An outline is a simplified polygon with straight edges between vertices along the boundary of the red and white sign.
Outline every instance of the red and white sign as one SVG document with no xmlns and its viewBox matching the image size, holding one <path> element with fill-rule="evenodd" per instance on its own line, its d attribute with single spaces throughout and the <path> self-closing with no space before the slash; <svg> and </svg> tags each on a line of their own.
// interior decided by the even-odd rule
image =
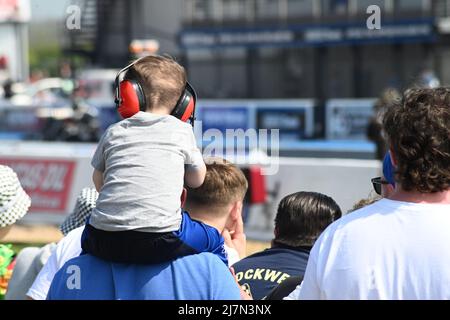
<svg viewBox="0 0 450 320">
<path fill-rule="evenodd" d="M 31 204 L 30 213 L 36 212 L 43 213 L 65 214 L 67 211 L 68 200 L 71 190 L 70 191 L 74 177 L 75 161 L 67 160 L 57 160 L 14 158 L 0 158 L 0 163 L 9 166 L 16 172 L 23 187 L 30 196 L 32 200 Z"/>
</svg>

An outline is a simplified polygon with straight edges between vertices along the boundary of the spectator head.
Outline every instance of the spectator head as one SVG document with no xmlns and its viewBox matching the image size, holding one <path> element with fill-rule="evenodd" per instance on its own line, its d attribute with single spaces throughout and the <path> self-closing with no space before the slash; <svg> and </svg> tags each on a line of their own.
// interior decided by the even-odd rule
<svg viewBox="0 0 450 320">
<path fill-rule="evenodd" d="M 445 191 L 450 188 L 450 88 L 419 88 L 407 90 L 404 94 L 403 98 L 399 103 L 386 112 L 383 123 L 390 147 L 392 162 L 396 168 L 394 178 L 404 191 L 416 191 L 422 193 L 432 193 Z"/>
<path fill-rule="evenodd" d="M 187 198 L 185 208 L 192 215 L 198 216 L 201 215 L 208 221 L 208 218 L 215 219 L 223 218 L 230 214 L 241 214 L 243 200 L 247 190 L 248 184 L 244 174 L 237 166 L 223 159 L 217 158 L 211 158 L 205 160 L 207 170 L 204 182 L 199 188 L 191 188 L 187 187 Z"/>
<path fill-rule="evenodd" d="M 170 114 L 175 106 L 182 93 L 185 88 L 186 82 L 186 74 L 184 68 L 170 57 L 155 55 L 150 55 L 140 59 L 129 69 L 125 75 L 124 79 L 135 79 L 140 83 L 144 92 L 147 104 L 147 110 L 163 110 Z"/>
<path fill-rule="evenodd" d="M 393 105 L 399 100 L 401 99 L 400 93 L 394 88 L 388 88 L 383 91 L 378 99 L 375 103 L 374 107 L 376 111 L 379 111 L 387 109 Z"/>
<path fill-rule="evenodd" d="M 27 193 L 23 189 L 15 172 L 10 168 L 8 166 L 0 165 L 0 239 L 6 235 L 12 225 L 26 214 L 31 204 L 31 200 Z"/>
<path fill-rule="evenodd" d="M 361 199 L 353 205 L 353 207 L 346 213 L 350 213 L 354 211 L 358 210 L 374 203 L 382 199 L 382 197 L 381 197 L 377 195 L 377 196 L 366 198 Z"/>
<path fill-rule="evenodd" d="M 341 217 L 341 210 L 337 204 L 332 198 L 320 193 L 312 192 L 297 192 L 283 198 L 279 204 L 277 213 L 275 219 L 275 237 L 273 241 L 273 245 L 286 245 L 292 247 L 312 246 L 324 229 L 335 220 Z"/>
<path fill-rule="evenodd" d="M 86 187 L 82 190 L 77 198 L 74 210 L 72 212 L 64 221 L 61 225 L 60 229 L 64 236 L 65 236 L 71 231 L 86 224 L 87 219 L 91 214 L 96 205 L 96 201 L 98 197 L 98 192 L 93 188 Z"/>
</svg>

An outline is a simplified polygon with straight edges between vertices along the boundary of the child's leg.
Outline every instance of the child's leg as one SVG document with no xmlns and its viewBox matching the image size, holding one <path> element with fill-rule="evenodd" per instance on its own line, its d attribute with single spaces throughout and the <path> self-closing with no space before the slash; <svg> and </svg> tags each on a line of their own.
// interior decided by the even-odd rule
<svg viewBox="0 0 450 320">
<path fill-rule="evenodd" d="M 182 240 L 175 236 L 173 232 L 161 233 L 150 233 L 135 231 L 126 231 L 112 232 L 96 229 L 92 225 L 87 224 L 83 233 L 82 240 L 82 248 L 84 253 L 88 253 L 104 260 L 121 263 L 146 264 L 152 264 L 161 263 L 174 260 L 179 257 L 198 253 L 196 250 L 182 242 Z"/>
</svg>

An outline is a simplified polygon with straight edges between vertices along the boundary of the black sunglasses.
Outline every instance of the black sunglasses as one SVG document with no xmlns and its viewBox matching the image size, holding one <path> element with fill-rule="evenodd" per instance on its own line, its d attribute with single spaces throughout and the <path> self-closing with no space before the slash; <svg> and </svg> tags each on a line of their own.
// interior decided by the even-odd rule
<svg viewBox="0 0 450 320">
<path fill-rule="evenodd" d="M 385 180 L 381 177 L 374 177 L 376 178 L 372 178 L 371 180 L 374 190 L 378 195 L 382 195 L 381 185 L 384 184 L 389 184 L 389 182 Z"/>
</svg>

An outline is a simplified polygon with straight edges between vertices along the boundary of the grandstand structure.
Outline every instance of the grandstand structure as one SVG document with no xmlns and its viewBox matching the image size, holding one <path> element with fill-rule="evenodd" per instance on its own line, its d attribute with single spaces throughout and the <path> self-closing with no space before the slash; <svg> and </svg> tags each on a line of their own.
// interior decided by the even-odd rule
<svg viewBox="0 0 450 320">
<path fill-rule="evenodd" d="M 191 80 L 196 83 L 199 95 L 208 98 L 313 98 L 320 99 L 377 96 L 386 86 L 393 86 L 401 89 L 416 81 L 424 70 L 434 70 L 442 83 L 450 82 L 450 49 L 449 45 L 450 25 L 450 1 L 446 0 L 217 0 L 167 0 L 163 1 L 135 0 L 78 0 L 82 13 L 82 28 L 76 32 L 71 32 L 67 51 L 88 57 L 93 64 L 105 67 L 117 67 L 126 63 L 130 58 L 128 47 L 134 39 L 157 39 L 160 43 L 160 52 L 172 54 L 189 68 Z M 370 32 L 366 29 L 367 7 L 376 4 L 381 10 L 381 29 Z"/>
</svg>

